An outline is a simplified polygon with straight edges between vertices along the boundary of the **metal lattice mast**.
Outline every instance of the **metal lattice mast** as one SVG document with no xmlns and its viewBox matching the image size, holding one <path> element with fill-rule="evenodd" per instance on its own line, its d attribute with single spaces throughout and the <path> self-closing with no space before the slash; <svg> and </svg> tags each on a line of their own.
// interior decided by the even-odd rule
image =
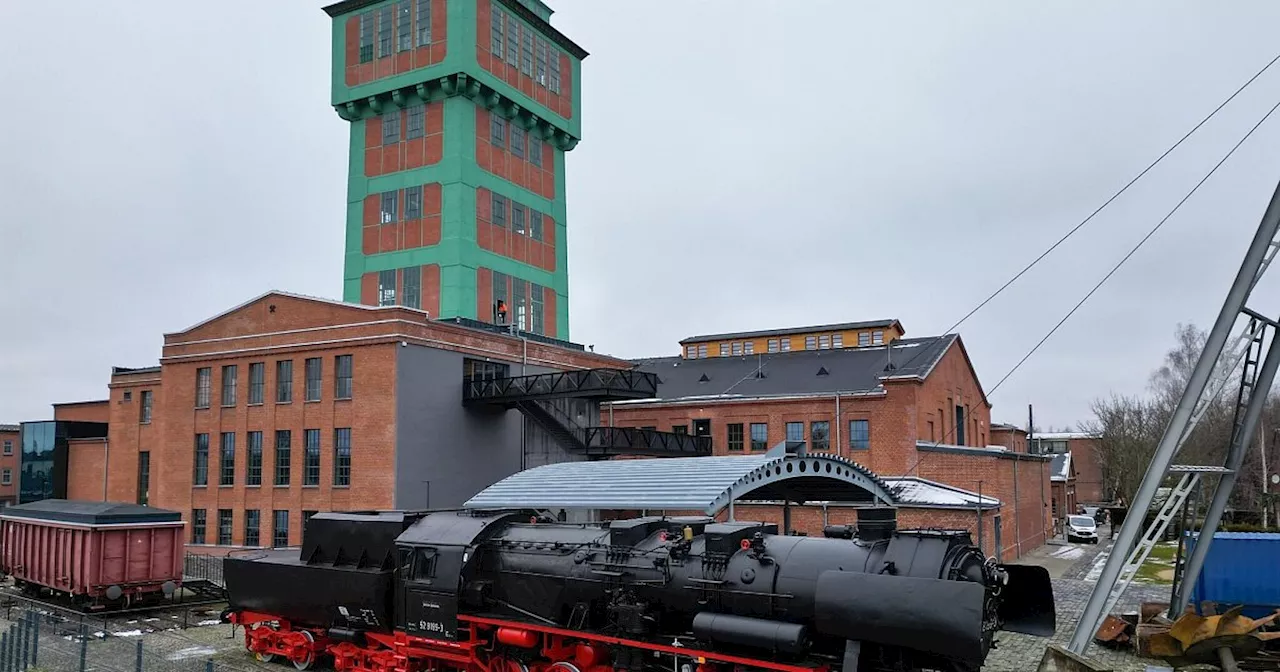
<svg viewBox="0 0 1280 672">
<path fill-rule="evenodd" d="M 1070 652 L 1082 655 L 1105 615 L 1104 608 L 1119 578 L 1123 566 L 1138 538 L 1147 512 L 1189 427 L 1198 403 L 1207 390 L 1211 375 L 1223 353 L 1233 326 L 1246 307 L 1247 301 L 1277 243 L 1277 236 L 1280 232 L 1280 185 L 1277 185 L 1253 239 L 1207 339 L 1206 344 L 1169 422 L 1130 507 L 1132 514 L 1126 516 L 1118 536 L 1068 645 Z M 1211 537 L 1213 530 L 1206 525 L 1201 534 L 1201 541 L 1207 531 Z"/>
</svg>

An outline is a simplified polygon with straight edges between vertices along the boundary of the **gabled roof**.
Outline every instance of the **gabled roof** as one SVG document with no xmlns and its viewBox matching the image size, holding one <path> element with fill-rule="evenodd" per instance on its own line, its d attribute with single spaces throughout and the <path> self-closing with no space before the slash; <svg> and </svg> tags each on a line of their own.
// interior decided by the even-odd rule
<svg viewBox="0 0 1280 672">
<path fill-rule="evenodd" d="M 1053 459 L 1050 466 L 1051 481 L 1068 481 L 1072 475 L 1071 453 L 1058 453 Z"/>
<path fill-rule="evenodd" d="M 380 312 L 391 312 L 399 310 L 407 310 L 417 312 L 427 317 L 427 312 L 402 306 L 370 306 L 331 299 L 276 290 L 270 290 L 249 300 L 214 315 L 184 329 L 177 332 L 165 333 L 166 337 L 184 334 L 200 328 L 232 314 L 269 297 L 275 296 L 325 304 L 357 310 L 368 311 L 372 313 Z"/>
<path fill-rule="evenodd" d="M 795 351 L 734 357 L 712 357 L 697 359 L 674 357 L 633 360 L 639 370 L 654 373 L 659 377 L 658 399 L 617 404 L 640 404 L 698 397 L 713 397 L 722 399 L 866 392 L 880 388 L 884 380 L 924 380 L 934 369 L 951 346 L 959 342 L 959 335 L 897 340 L 890 346 Z"/>
<path fill-rule="evenodd" d="M 678 342 L 682 345 L 710 341 L 754 338 L 764 338 L 780 336 L 874 328 L 896 326 L 899 331 L 905 333 L 897 319 L 887 319 L 811 326 L 764 330 L 721 333 L 688 337 Z"/>
</svg>

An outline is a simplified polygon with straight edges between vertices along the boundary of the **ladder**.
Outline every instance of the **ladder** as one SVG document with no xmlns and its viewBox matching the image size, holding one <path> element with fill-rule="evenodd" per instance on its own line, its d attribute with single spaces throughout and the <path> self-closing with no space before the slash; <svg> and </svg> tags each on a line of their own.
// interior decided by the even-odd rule
<svg viewBox="0 0 1280 672">
<path fill-rule="evenodd" d="M 1117 581 L 1108 595 L 1103 614 L 1109 614 L 1113 612 L 1119 600 L 1166 531 L 1169 524 L 1183 507 L 1190 495 L 1199 483 L 1202 474 L 1219 474 L 1230 473 L 1226 468 L 1217 466 L 1185 465 L 1172 465 L 1168 472 L 1184 474 L 1168 496 L 1152 524 L 1127 557 Z"/>
</svg>

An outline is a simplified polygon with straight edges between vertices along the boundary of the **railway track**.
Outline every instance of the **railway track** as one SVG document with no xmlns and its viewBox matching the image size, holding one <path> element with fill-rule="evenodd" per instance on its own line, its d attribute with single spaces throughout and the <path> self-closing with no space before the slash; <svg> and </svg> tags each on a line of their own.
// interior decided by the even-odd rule
<svg viewBox="0 0 1280 672">
<path fill-rule="evenodd" d="M 137 629 L 141 625 L 157 629 L 185 628 L 205 624 L 215 618 L 226 601 L 222 588 L 206 580 L 195 580 L 193 587 L 184 581 L 183 596 L 178 600 L 168 600 L 153 605 L 123 609 L 91 609 L 46 596 L 36 597 L 26 594 L 11 585 L 0 586 L 0 608 L 4 609 L 7 617 L 14 610 L 35 610 L 56 621 L 81 623 L 102 632 L 114 632 L 122 628 Z"/>
</svg>

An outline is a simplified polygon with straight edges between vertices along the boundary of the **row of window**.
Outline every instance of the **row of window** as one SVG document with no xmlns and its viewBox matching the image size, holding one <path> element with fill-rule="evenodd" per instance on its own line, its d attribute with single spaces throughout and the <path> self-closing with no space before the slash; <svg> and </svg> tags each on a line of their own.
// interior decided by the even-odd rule
<svg viewBox="0 0 1280 672">
<path fill-rule="evenodd" d="M 291 485 L 293 435 L 291 430 L 276 430 L 272 468 L 273 484 L 279 488 Z M 335 428 L 333 446 L 334 453 L 332 483 L 334 487 L 350 486 L 351 472 L 351 428 Z M 321 438 L 319 429 L 306 429 L 303 433 L 303 486 L 319 486 L 321 478 Z M 246 432 L 246 461 L 245 486 L 259 486 L 263 484 L 264 458 L 263 431 Z M 236 432 L 224 432 L 220 434 L 218 476 L 218 486 L 234 486 L 236 477 Z M 207 486 L 209 481 L 210 434 L 200 433 L 195 435 L 193 486 Z"/>
<path fill-rule="evenodd" d="M 510 230 L 519 235 L 525 235 L 534 240 L 544 241 L 543 224 L 543 214 L 535 209 L 528 207 L 496 193 L 492 193 L 490 223 L 505 229 L 510 221 Z"/>
<path fill-rule="evenodd" d="M 492 303 L 495 308 L 494 323 L 507 323 L 496 313 L 500 301 L 502 305 L 514 305 L 514 313 L 507 316 L 518 329 L 536 334 L 545 335 L 544 295 L 545 287 L 535 283 L 494 271 L 492 275 Z"/>
<path fill-rule="evenodd" d="M 334 358 L 336 371 L 334 394 L 336 399 L 351 399 L 353 390 L 353 355 L 339 355 Z M 321 401 L 323 358 L 306 358 L 304 365 L 304 400 L 308 402 Z M 275 403 L 291 403 L 293 399 L 293 360 L 276 360 Z M 239 390 L 238 381 L 239 365 L 227 365 L 222 367 L 221 387 L 221 406 L 232 407 L 237 406 Z M 265 362 L 249 363 L 248 405 L 264 404 L 265 388 Z M 196 408 L 210 408 L 212 397 L 212 367 L 201 367 L 196 371 Z"/>
<path fill-rule="evenodd" d="M 153 393 L 149 390 L 144 390 L 140 393 L 139 416 L 139 422 L 142 424 L 148 424 L 151 422 L 153 406 Z M 128 403 L 132 401 L 132 391 L 125 391 L 123 394 L 123 402 Z"/>
<path fill-rule="evenodd" d="M 726 423 L 727 450 L 731 452 L 740 452 L 746 450 L 748 438 L 750 451 L 764 451 L 768 449 L 769 423 Z M 808 443 L 808 448 L 815 452 L 823 452 L 831 450 L 831 432 L 830 421 L 810 421 Z M 865 450 L 870 448 L 869 433 L 869 421 L 864 419 L 849 420 L 847 440 L 849 450 Z M 805 441 L 805 422 L 786 422 L 785 427 L 785 441 Z M 707 419 L 698 419 L 694 421 L 694 435 L 711 436 L 711 421 Z M 688 434 L 689 425 L 681 424 L 672 426 L 672 432 L 679 434 Z M 641 428 L 653 430 L 656 426 L 647 426 Z"/>
<path fill-rule="evenodd" d="M 805 350 L 839 349 L 844 347 L 843 334 L 838 333 L 827 335 L 811 335 L 805 337 Z M 750 355 L 754 354 L 754 341 L 733 341 L 719 343 L 719 357 Z M 858 337 L 858 348 L 884 344 L 884 331 L 861 332 Z M 791 339 L 787 338 L 767 339 L 767 352 L 772 353 L 787 352 L 791 351 Z M 686 346 L 685 356 L 689 359 L 704 358 L 708 357 L 708 347 L 705 343 Z"/>
<path fill-rule="evenodd" d="M 490 52 L 497 58 L 502 59 L 512 66 L 518 66 L 521 72 L 552 93 L 559 94 L 561 87 L 560 51 L 542 39 L 538 33 L 498 8 L 495 3 L 491 17 L 491 39 Z"/>
<path fill-rule="evenodd" d="M 249 547 L 262 547 L 261 538 L 261 511 L 257 509 L 245 509 L 244 514 L 244 534 L 243 545 Z M 273 510 L 270 543 L 271 547 L 282 547 L 289 545 L 289 510 Z M 217 509 L 216 545 L 231 545 L 234 526 L 234 509 Z M 207 544 L 207 509 L 192 509 L 191 544 Z M 308 520 L 319 511 L 302 511 L 302 521 L 304 529 Z"/>
<path fill-rule="evenodd" d="M 421 267 L 411 267 L 403 269 L 391 269 L 378 272 L 378 292 L 377 296 L 378 306 L 392 306 L 399 305 L 416 309 L 422 309 L 422 272 Z M 403 281 L 398 285 L 398 279 Z"/>
<path fill-rule="evenodd" d="M 384 192 L 380 193 L 380 203 L 379 224 L 389 224 L 404 221 L 411 221 L 423 218 L 423 186 L 419 185 L 399 190 Z M 400 205 L 402 201 L 404 205 L 402 215 Z"/>
<path fill-rule="evenodd" d="M 426 104 L 419 104 L 404 108 L 404 140 L 410 140 L 425 137 L 426 119 Z M 393 108 L 382 115 L 382 146 L 397 145 L 401 140 L 401 109 Z"/>
<path fill-rule="evenodd" d="M 431 0 L 402 0 L 397 3 L 387 5 L 379 9 L 366 12 L 359 16 L 360 24 L 359 63 L 366 63 L 374 60 L 375 54 L 379 58 L 431 44 Z"/>
<path fill-rule="evenodd" d="M 493 147 L 499 149 L 507 149 L 515 156 L 522 159 L 526 159 L 536 167 L 543 167 L 543 141 L 534 133 L 529 133 L 517 123 L 511 123 L 499 114 L 495 112 L 490 115 L 490 142 Z"/>
</svg>

